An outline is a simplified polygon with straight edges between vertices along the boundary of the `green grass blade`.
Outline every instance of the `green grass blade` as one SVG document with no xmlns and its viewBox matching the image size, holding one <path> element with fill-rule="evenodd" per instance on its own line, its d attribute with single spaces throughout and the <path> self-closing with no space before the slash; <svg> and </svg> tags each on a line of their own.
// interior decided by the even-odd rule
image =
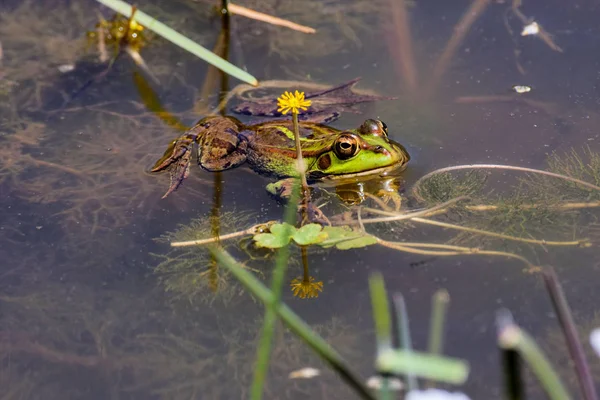
<svg viewBox="0 0 600 400">
<path fill-rule="evenodd" d="M 341 375 L 342 379 L 348 383 L 362 399 L 375 400 L 369 389 L 364 385 L 362 381 L 349 367 L 344 359 L 323 339 L 315 332 L 299 317 L 288 307 L 284 304 L 280 304 L 277 308 L 277 313 L 282 320 L 289 328 L 294 333 L 300 338 L 337 372 Z M 230 255 L 222 249 L 217 247 L 211 247 L 210 250 L 220 264 L 227 269 L 257 298 L 265 304 L 270 304 L 273 300 L 273 295 L 270 290 L 263 285 L 258 279 L 249 272 Z"/>
<path fill-rule="evenodd" d="M 369 278 L 369 285 L 371 297 L 373 315 L 376 333 L 377 347 L 379 353 L 389 350 L 392 346 L 391 335 L 391 327 L 390 308 L 383 278 L 380 273 L 374 273 Z"/>
<path fill-rule="evenodd" d="M 135 14 L 135 20 L 147 28 L 175 44 L 218 68 L 228 74 L 244 82 L 257 86 L 258 82 L 256 78 L 213 53 L 209 50 L 198 44 L 138 9 Z M 118 0 L 95 0 L 129 18 L 131 15 L 132 6 L 124 1 Z"/>
<path fill-rule="evenodd" d="M 397 317 L 398 331 L 400 347 L 406 351 L 412 351 L 412 344 L 408 314 L 406 307 L 406 302 L 401 294 L 395 294 L 393 297 L 393 301 Z M 414 374 L 410 370 L 406 375 L 406 379 L 408 391 L 418 390 L 418 383 Z"/>
<path fill-rule="evenodd" d="M 503 348 L 516 350 L 527 363 L 551 400 L 570 400 L 571 398 L 555 370 L 541 350 L 530 336 L 514 323 L 501 323 L 499 327 L 498 344 Z"/>
<path fill-rule="evenodd" d="M 442 354 L 443 348 L 443 343 L 445 328 L 446 313 L 448 305 L 450 299 L 447 291 L 443 289 L 439 289 L 432 297 L 432 310 L 430 320 L 430 325 L 427 350 L 429 354 L 438 355 Z M 425 387 L 433 387 L 433 382 L 426 382 Z"/>
<path fill-rule="evenodd" d="M 405 350 L 401 350 L 389 349 L 378 356 L 376 363 L 377 370 L 381 372 L 395 374 L 412 374 L 416 377 L 438 381 L 453 384 L 463 384 L 467 379 L 469 372 L 469 367 L 467 361 L 423 353 Z"/>
<path fill-rule="evenodd" d="M 446 312 L 450 298 L 448 292 L 445 290 L 441 289 L 434 294 L 432 300 L 432 312 L 430 322 L 430 327 L 428 343 L 428 352 L 432 354 L 441 354 L 443 349 L 443 341 L 445 326 L 445 320 Z"/>
<path fill-rule="evenodd" d="M 377 351 L 378 355 L 392 348 L 392 344 L 391 333 L 392 329 L 391 325 L 390 310 L 387 293 L 385 287 L 385 283 L 380 273 L 374 273 L 369 278 L 369 286 L 370 290 L 373 316 L 375 326 L 377 346 Z M 391 399 L 392 393 L 389 387 L 388 377 L 382 376 L 383 383 L 378 392 L 378 396 L 379 400 L 386 400 Z"/>
<path fill-rule="evenodd" d="M 278 251 L 276 262 L 272 277 L 271 290 L 272 299 L 270 303 L 266 303 L 266 308 L 261 337 L 257 350 L 257 354 L 254 377 L 251 389 L 251 400 L 259 400 L 262 398 L 263 390 L 267 375 L 270 358 L 272 340 L 276 326 L 277 318 L 277 309 L 280 303 L 284 278 L 287 268 L 290 251 L 290 241 Z M 297 211 L 297 206 L 299 195 L 299 182 L 297 179 L 293 185 L 291 196 L 285 209 L 284 218 L 284 236 L 288 237 L 292 235 Z"/>
</svg>

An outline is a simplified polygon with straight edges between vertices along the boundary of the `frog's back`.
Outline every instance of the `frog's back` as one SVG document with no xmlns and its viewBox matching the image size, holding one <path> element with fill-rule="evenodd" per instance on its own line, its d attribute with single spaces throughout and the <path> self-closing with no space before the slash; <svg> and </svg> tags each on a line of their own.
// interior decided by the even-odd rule
<svg viewBox="0 0 600 400">
<path fill-rule="evenodd" d="M 246 127 L 248 128 L 241 134 L 246 137 L 249 142 L 250 146 L 257 149 L 263 147 L 275 147 L 282 150 L 293 150 L 295 153 L 295 140 L 293 128 L 293 122 L 290 120 L 278 120 Z M 332 136 L 338 132 L 337 130 L 320 124 L 309 122 L 301 122 L 299 125 L 299 132 L 303 149 L 308 149 L 316 147 L 321 147 L 324 142 L 331 141 Z"/>
<path fill-rule="evenodd" d="M 253 170 L 262 174 L 273 175 L 280 177 L 296 176 L 295 162 L 296 154 L 295 141 L 293 129 L 293 124 L 291 120 L 279 120 L 247 127 L 241 134 L 249 142 L 248 161 Z M 330 145 L 332 132 L 337 130 L 314 123 L 302 122 L 299 126 L 301 145 L 306 162 L 310 164 L 312 159 Z"/>
</svg>

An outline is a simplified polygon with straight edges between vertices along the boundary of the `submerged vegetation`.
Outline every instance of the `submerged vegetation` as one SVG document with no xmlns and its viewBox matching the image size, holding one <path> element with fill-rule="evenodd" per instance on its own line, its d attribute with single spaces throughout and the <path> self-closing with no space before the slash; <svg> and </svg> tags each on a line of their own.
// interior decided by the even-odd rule
<svg viewBox="0 0 600 400">
<path fill-rule="evenodd" d="M 285 220 L 274 200 L 262 195 L 256 203 L 253 181 L 239 173 L 237 182 L 215 173 L 211 199 L 209 174 L 192 171 L 185 191 L 161 201 L 164 182 L 147 173 L 176 130 L 186 131 L 200 108 L 224 114 L 230 102 L 266 102 L 262 90 L 327 92 L 334 85 L 365 73 L 364 86 L 377 84 L 388 89 L 387 57 L 370 59 L 372 39 L 386 29 L 386 44 L 372 44 L 375 52 L 387 47 L 405 86 L 401 106 L 392 101 L 372 112 L 389 117 L 390 136 L 403 134 L 405 143 L 439 143 L 441 164 L 450 162 L 444 151 L 463 145 L 451 138 L 420 139 L 421 130 L 410 132 L 409 126 L 450 125 L 452 112 L 439 113 L 438 103 L 443 104 L 444 77 L 455 74 L 450 65 L 473 27 L 494 1 L 474 0 L 446 45 L 413 42 L 408 22 L 413 4 L 407 1 L 357 0 L 342 2 L 246 1 L 217 38 L 212 25 L 227 2 L 175 0 L 140 4 L 144 11 L 235 64 L 260 72 L 261 92 L 242 85 L 231 91 L 227 79 L 210 69 L 201 85 L 196 60 L 143 28 L 137 21 L 76 1 L 18 2 L 0 11 L 0 185 L 4 213 L 0 231 L 0 259 L 6 260 L 0 274 L 0 399 L 89 397 L 145 399 L 236 398 L 348 398 L 357 393 L 364 398 L 397 398 L 390 390 L 405 384 L 405 393 L 439 385 L 468 385 L 469 365 L 478 370 L 477 362 L 443 356 L 448 292 L 434 293 L 428 342 L 411 336 L 407 308 L 420 307 L 412 318 L 427 318 L 430 312 L 396 292 L 389 297 L 381 275 L 370 274 L 372 311 L 366 310 L 364 270 L 384 269 L 390 290 L 403 285 L 405 293 L 417 294 L 422 277 L 433 286 L 453 285 L 437 266 L 458 266 L 470 259 L 505 269 L 516 286 L 547 275 L 551 264 L 564 276 L 590 273 L 579 264 L 598 263 L 600 187 L 600 155 L 591 138 L 582 149 L 580 137 L 570 137 L 575 149 L 550 153 L 544 170 L 515 165 L 475 164 L 442 167 L 418 178 L 413 175 L 387 177 L 372 188 L 367 184 L 302 189 L 299 224 L 294 201 L 289 201 Z M 598 358 L 587 368 L 581 349 L 591 358 L 591 349 L 575 342 L 600 324 L 590 317 L 597 302 L 591 297 L 590 309 L 573 310 L 576 319 L 593 321 L 578 327 L 564 313 L 566 301 L 549 289 L 570 353 L 555 351 L 565 345 L 554 331 L 542 338 L 540 348 L 549 353 L 550 364 L 518 322 L 540 333 L 520 316 L 498 315 L 498 344 L 509 363 L 506 398 L 519 398 L 520 362 L 528 361 L 549 398 L 566 398 L 582 386 L 585 400 L 596 398 L 589 381 L 598 377 Z M 515 0 L 505 9 L 507 31 L 515 46 L 515 67 L 522 76 L 533 67 L 525 58 L 517 24 L 538 28 L 536 42 L 559 54 L 562 50 L 542 25 L 527 17 L 522 2 Z M 501 96 L 455 98 L 462 105 L 505 101 L 530 107 L 552 116 L 558 109 L 527 97 Z M 248 8 L 316 28 L 315 35 L 240 17 Z M 426 85 L 415 60 L 431 59 L 430 49 L 441 49 Z M 385 99 L 370 89 L 354 89 L 355 79 L 347 84 L 356 99 Z M 359 113 L 358 108 L 333 102 L 339 112 Z M 287 96 L 288 108 L 311 106 Z M 127 46 L 137 57 L 116 57 Z M 577 380 L 561 368 L 574 366 Z M 476 146 L 463 157 L 480 157 Z M 311 97 L 312 106 L 325 104 L 320 97 Z M 418 110 L 403 106 L 418 98 Z M 413 171 L 424 170 L 420 154 Z M 592 125 L 598 115 L 584 109 Z M 472 278 L 460 279 L 460 285 L 473 286 Z M 443 264 L 444 257 L 454 257 L 456 264 Z M 519 301 L 531 295 L 509 293 Z"/>
</svg>

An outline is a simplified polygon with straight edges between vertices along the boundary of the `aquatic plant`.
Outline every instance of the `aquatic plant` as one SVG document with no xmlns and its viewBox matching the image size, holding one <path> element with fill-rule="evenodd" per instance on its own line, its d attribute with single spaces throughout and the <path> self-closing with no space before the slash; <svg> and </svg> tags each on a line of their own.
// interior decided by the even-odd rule
<svg viewBox="0 0 600 400">
<path fill-rule="evenodd" d="M 198 246 L 189 246 L 182 250 L 175 248 L 165 254 L 153 253 L 159 262 L 153 270 L 166 291 L 175 299 L 184 299 L 190 302 L 195 301 L 213 302 L 217 299 L 230 303 L 234 295 L 239 292 L 239 287 L 229 279 L 229 273 L 221 268 L 213 268 L 210 259 L 210 255 L 206 249 Z M 163 235 L 156 240 L 160 243 L 178 242 L 182 241 L 187 242 L 211 235 L 212 227 L 212 222 L 210 218 L 198 218 L 187 224 L 179 226 L 177 230 Z M 221 232 L 235 231 L 242 225 L 249 223 L 256 218 L 250 213 L 226 212 L 219 215 Z M 235 248 L 239 242 L 223 241 L 223 247 L 228 248 Z M 265 272 L 258 269 L 252 269 L 257 273 L 262 274 Z"/>
<path fill-rule="evenodd" d="M 164 38 L 179 46 L 229 74 L 245 82 L 255 85 L 259 82 L 253 76 L 214 54 L 200 45 L 160 22 L 140 10 L 136 10 L 135 19 L 145 26 Z M 99 2 L 124 15 L 129 18 L 132 13 L 133 7 L 125 2 L 118 0 L 96 0 Z"/>
<path fill-rule="evenodd" d="M 126 282 L 127 291 L 116 287 L 100 289 L 75 282 L 58 283 L 38 277 L 11 286 L 1 283 L 3 294 L 0 299 L 4 311 L 0 320 L 0 381 L 5 384 L 2 396 L 9 395 L 25 397 L 30 393 L 44 393 L 48 398 L 77 397 L 89 390 L 89 382 L 94 382 L 94 393 L 101 396 L 120 395 L 136 398 L 183 399 L 202 393 L 214 397 L 240 398 L 252 380 L 255 336 L 247 333 L 256 331 L 260 324 L 255 318 L 256 305 L 250 301 L 240 306 L 246 310 L 237 318 L 221 318 L 227 309 L 216 305 L 201 308 L 164 303 L 164 298 L 152 291 L 139 291 L 139 276 Z M 305 351 L 301 342 L 286 330 L 278 329 L 273 341 L 273 360 L 269 372 L 286 377 L 291 369 L 309 365 L 322 368 L 320 361 Z M 285 379 L 268 382 L 266 390 L 271 393 L 279 393 L 281 398 L 293 398 L 300 393 L 326 393 L 329 398 L 347 398 L 349 391 L 340 388 L 334 375 L 324 370 L 319 379 L 308 386 Z M 357 329 L 339 318 L 332 318 L 312 327 L 331 343 L 343 348 L 344 354 L 353 362 L 360 359 L 360 343 L 362 335 Z M 223 376 L 236 376 L 236 382 L 223 383 Z"/>
<path fill-rule="evenodd" d="M 590 248 L 596 242 L 589 237 L 594 228 L 579 222 L 586 216 L 581 211 L 592 210 L 600 205 L 595 199 L 600 193 L 600 187 L 590 182 L 594 180 L 595 155 L 589 155 L 591 161 L 585 164 L 579 156 L 571 155 L 559 162 L 554 155 L 550 162 L 557 172 L 537 170 L 512 166 L 469 165 L 443 168 L 426 175 L 413 186 L 408 202 L 413 206 L 413 210 L 395 211 L 380 200 L 372 198 L 377 207 L 358 206 L 331 218 L 334 227 L 320 227 L 316 224 L 308 224 L 299 229 L 292 227 L 284 233 L 281 224 L 256 225 L 242 230 L 231 237 L 253 234 L 253 239 L 258 247 L 279 248 L 292 244 L 326 248 L 334 247 L 340 250 L 377 245 L 398 251 L 437 256 L 485 255 L 510 258 L 522 261 L 530 272 L 540 271 L 537 265 L 544 264 L 537 254 L 546 255 L 545 248 Z M 513 191 L 502 196 L 486 192 L 483 168 L 501 168 L 530 173 L 530 177 L 521 180 Z M 452 233 L 445 242 L 424 242 L 408 239 L 419 235 L 416 226 L 428 226 L 440 228 Z M 566 186 L 564 194 L 554 195 L 557 181 Z M 209 244 L 216 241 L 205 238 L 185 245 Z M 461 177 L 456 175 L 455 170 L 471 171 Z M 263 231 L 256 233 L 256 226 L 263 226 Z M 386 225 L 384 230 L 376 230 L 379 225 Z M 528 258 L 532 254 L 537 257 L 534 262 Z M 395 239 L 402 230 L 402 240 Z M 172 243 L 177 247 L 183 243 Z M 538 253 L 535 249 L 545 249 Z"/>
</svg>

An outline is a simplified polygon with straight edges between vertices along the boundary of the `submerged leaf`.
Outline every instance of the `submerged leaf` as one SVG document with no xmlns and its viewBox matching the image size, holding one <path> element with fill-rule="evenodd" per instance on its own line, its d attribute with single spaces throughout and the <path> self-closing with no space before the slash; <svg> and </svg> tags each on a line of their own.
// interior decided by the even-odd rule
<svg viewBox="0 0 600 400">
<path fill-rule="evenodd" d="M 325 248 L 333 247 L 334 246 L 340 250 L 344 250 L 369 246 L 377 243 L 377 238 L 365 232 L 353 230 L 347 226 L 337 227 L 328 226 L 323 228 L 323 232 L 327 234 L 328 238 L 320 243 L 318 244 Z"/>
</svg>

